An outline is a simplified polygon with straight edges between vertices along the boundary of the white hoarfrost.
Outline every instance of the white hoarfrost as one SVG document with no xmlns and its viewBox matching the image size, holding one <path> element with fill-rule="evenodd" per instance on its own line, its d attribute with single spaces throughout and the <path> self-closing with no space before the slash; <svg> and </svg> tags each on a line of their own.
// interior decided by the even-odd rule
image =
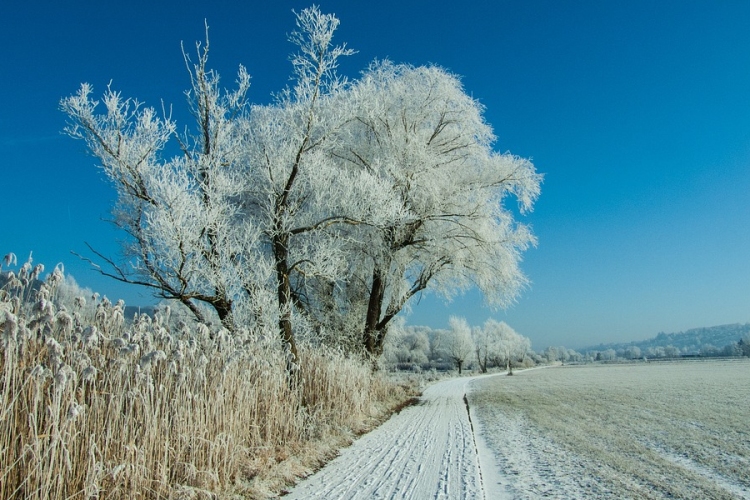
<svg viewBox="0 0 750 500">
<path fill-rule="evenodd" d="M 240 66 L 235 90 L 223 90 L 218 74 L 208 66 L 209 41 L 197 45 L 195 56 L 184 55 L 190 78 L 188 107 L 197 122 L 187 126 L 109 88 L 99 103 L 88 83 L 60 103 L 69 120 L 66 133 L 85 142 L 118 193 L 113 222 L 126 233 L 122 261 L 94 253 L 106 264 L 98 270 L 119 280 L 144 286 L 160 297 L 181 302 L 202 323 L 219 320 L 230 331 L 250 326 L 264 332 L 275 325 L 294 362 L 297 341 L 309 338 L 380 356 L 391 321 L 426 289 L 449 297 L 476 286 L 491 306 L 511 305 L 528 282 L 520 268 L 521 254 L 536 242 L 530 228 L 514 216 L 530 212 L 540 191 L 541 176 L 529 160 L 494 150 L 495 138 L 480 103 L 467 93 L 458 77 L 436 66 L 416 67 L 384 61 L 374 62 L 352 82 L 336 73 L 340 59 L 353 51 L 332 42 L 340 20 L 313 7 L 296 14 L 297 28 L 289 38 L 295 46 L 291 86 L 276 94 L 271 104 L 251 104 L 249 73 Z"/>
<path fill-rule="evenodd" d="M 425 390 L 420 404 L 406 408 L 374 431 L 362 437 L 320 471 L 298 484 L 287 498 L 296 499 L 318 498 L 333 499 L 392 499 L 396 498 L 427 499 L 502 498 L 501 493 L 485 480 L 485 464 L 495 465 L 492 457 L 479 457 L 472 424 L 464 398 L 469 382 L 475 378 L 458 378 L 437 383 Z M 487 473 L 492 477 L 497 476 L 494 470 Z M 480 450 L 486 448 L 480 443 Z"/>
</svg>

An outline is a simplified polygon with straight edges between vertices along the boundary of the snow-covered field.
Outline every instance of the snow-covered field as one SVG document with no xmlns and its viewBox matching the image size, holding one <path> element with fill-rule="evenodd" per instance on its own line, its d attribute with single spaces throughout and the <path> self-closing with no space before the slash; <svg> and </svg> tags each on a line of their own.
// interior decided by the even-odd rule
<svg viewBox="0 0 750 500">
<path fill-rule="evenodd" d="M 517 372 L 513 378 L 500 375 L 453 379 L 436 383 L 425 391 L 420 404 L 407 408 L 373 432 L 362 437 L 327 466 L 295 487 L 287 498 L 366 499 L 410 498 L 415 499 L 510 499 L 671 498 L 750 499 L 750 371 L 750 361 L 721 361 L 563 367 Z"/>
<path fill-rule="evenodd" d="M 488 378 L 474 383 L 469 398 L 475 420 L 495 457 L 499 475 L 497 481 L 507 498 L 618 498 L 655 498 L 750 499 L 750 361 L 726 361 L 574 366 L 519 372 L 514 377 Z"/>
</svg>

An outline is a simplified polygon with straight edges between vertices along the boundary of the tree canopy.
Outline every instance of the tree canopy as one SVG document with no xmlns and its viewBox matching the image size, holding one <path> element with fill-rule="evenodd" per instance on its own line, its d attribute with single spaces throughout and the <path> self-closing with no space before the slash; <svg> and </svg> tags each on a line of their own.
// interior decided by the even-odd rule
<svg viewBox="0 0 750 500">
<path fill-rule="evenodd" d="M 252 105 L 247 98 L 251 78 L 241 66 L 234 91 L 219 87 L 219 75 L 208 68 L 208 41 L 197 45 L 196 63 L 185 53 L 191 85 L 186 97 L 196 125 L 182 134 L 173 120 L 109 88 L 99 104 L 88 84 L 60 103 L 70 120 L 67 133 L 84 140 L 119 193 L 113 221 L 130 236 L 123 250 L 130 263 L 125 266 L 105 258 L 111 268 L 102 271 L 117 279 L 149 287 L 160 297 L 181 301 L 202 322 L 214 314 L 227 328 L 277 328 L 293 363 L 297 359 L 296 342 L 302 337 L 379 355 L 390 323 L 419 292 L 431 289 L 448 297 L 476 285 L 491 305 L 504 306 L 513 301 L 528 282 L 519 267 L 522 252 L 536 241 L 529 227 L 516 221 L 507 198 L 515 198 L 520 214 L 531 210 L 540 190 L 541 177 L 529 160 L 492 150 L 495 139 L 479 103 L 466 94 L 458 77 L 437 66 L 413 66 L 376 60 L 354 81 L 337 75 L 338 60 L 352 52 L 331 42 L 339 20 L 312 7 L 296 13 L 297 29 L 289 37 L 298 49 L 292 57 L 292 85 L 279 93 L 270 105 Z M 170 157 L 170 142 L 178 144 L 181 153 Z"/>
</svg>

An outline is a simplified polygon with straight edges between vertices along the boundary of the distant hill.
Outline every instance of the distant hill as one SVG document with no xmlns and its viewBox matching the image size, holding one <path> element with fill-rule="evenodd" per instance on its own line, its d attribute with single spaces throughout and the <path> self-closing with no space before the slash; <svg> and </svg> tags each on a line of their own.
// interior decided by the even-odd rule
<svg viewBox="0 0 750 500">
<path fill-rule="evenodd" d="M 710 345 L 721 349 L 728 344 L 735 343 L 750 333 L 750 323 L 743 324 L 739 323 L 709 327 L 696 328 L 676 333 L 661 333 L 650 339 L 625 343 L 617 343 L 601 344 L 582 349 L 581 352 L 594 351 L 604 351 L 610 349 L 617 351 L 626 349 L 630 347 L 638 347 L 645 353 L 650 348 L 673 346 L 679 349 L 682 355 L 699 354 L 704 346 Z"/>
</svg>

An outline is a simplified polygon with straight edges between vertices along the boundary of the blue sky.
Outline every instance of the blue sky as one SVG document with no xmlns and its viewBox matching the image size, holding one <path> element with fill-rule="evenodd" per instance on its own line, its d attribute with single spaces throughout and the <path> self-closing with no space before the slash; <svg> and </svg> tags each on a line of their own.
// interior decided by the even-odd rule
<svg viewBox="0 0 750 500">
<path fill-rule="evenodd" d="M 498 138 L 496 149 L 531 158 L 545 179 L 536 209 L 523 219 L 534 227 L 540 245 L 525 255 L 523 267 L 533 284 L 507 312 L 482 308 L 481 298 L 472 292 L 447 304 L 427 294 L 413 309 L 408 322 L 443 328 L 452 313 L 479 325 L 491 316 L 507 322 L 541 349 L 550 344 L 579 347 L 603 342 L 633 340 L 692 327 L 750 321 L 750 1 L 498 1 L 494 2 L 400 1 L 360 2 L 337 0 L 317 4 L 342 19 L 336 39 L 359 52 L 342 64 L 342 72 L 353 78 L 376 57 L 417 65 L 436 63 L 462 76 L 467 91 L 486 106 L 486 116 Z M 84 243 L 115 257 L 121 235 L 105 222 L 115 195 L 82 144 L 61 134 L 66 119 L 58 109 L 59 99 L 75 92 L 84 80 L 102 92 L 107 84 L 150 105 L 173 104 L 177 118 L 184 116 L 183 90 L 189 85 L 179 46 L 182 40 L 190 50 L 204 35 L 204 18 L 210 26 L 212 63 L 230 87 L 240 63 L 252 74 L 251 97 L 257 102 L 268 102 L 270 94 L 286 85 L 290 71 L 286 34 L 294 28 L 292 11 L 310 6 L 309 2 L 227 1 L 109 2 L 59 1 L 3 2 L 0 6 L 0 175 L 4 206 L 0 213 L 0 255 L 13 250 L 24 261 L 30 251 L 49 269 L 61 261 L 80 284 L 133 305 L 150 302 L 148 295 L 97 275 L 69 252 L 89 253 Z"/>
</svg>

